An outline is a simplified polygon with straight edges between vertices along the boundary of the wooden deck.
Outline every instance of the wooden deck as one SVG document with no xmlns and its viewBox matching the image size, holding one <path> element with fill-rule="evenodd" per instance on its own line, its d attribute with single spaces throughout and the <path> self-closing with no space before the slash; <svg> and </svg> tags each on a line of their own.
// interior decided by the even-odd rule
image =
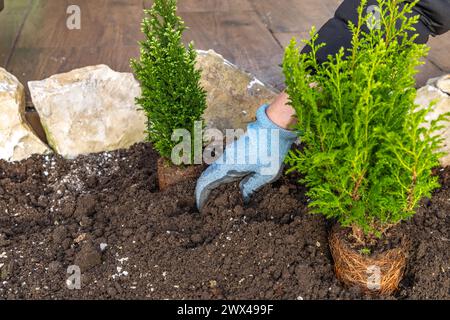
<svg viewBox="0 0 450 320">
<path fill-rule="evenodd" d="M 65 72 L 78 67 L 103 63 L 119 71 L 130 71 L 129 58 L 138 56 L 139 50 L 136 42 L 142 38 L 140 27 L 143 8 L 151 5 L 151 0 L 5 0 L 5 8 L 0 14 L 0 65 L 17 76 L 24 84 L 28 81 L 42 79 L 56 73 Z M 341 0 L 179 0 L 179 11 L 189 28 L 185 35 L 186 41 L 194 40 L 196 47 L 200 49 L 212 48 L 234 63 L 255 74 L 262 80 L 278 88 L 282 87 L 283 80 L 279 65 L 282 59 L 283 48 L 293 36 L 304 38 L 313 24 L 319 27 L 332 16 Z M 431 51 L 426 63 L 418 77 L 418 85 L 422 85 L 428 78 L 450 72 L 450 33 L 430 40 Z M 74 4 L 81 8 L 81 30 L 70 30 L 66 28 L 67 7 Z"/>
</svg>

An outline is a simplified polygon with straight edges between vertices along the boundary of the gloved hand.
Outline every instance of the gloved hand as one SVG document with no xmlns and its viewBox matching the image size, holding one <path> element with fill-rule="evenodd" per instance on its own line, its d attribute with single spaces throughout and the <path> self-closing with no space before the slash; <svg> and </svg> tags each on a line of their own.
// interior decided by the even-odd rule
<svg viewBox="0 0 450 320">
<path fill-rule="evenodd" d="M 242 179 L 240 186 L 241 193 L 245 202 L 248 202 L 252 194 L 266 184 L 270 183 L 278 179 L 282 172 L 284 160 L 292 145 L 297 140 L 297 134 L 293 131 L 287 130 L 279 127 L 275 124 L 267 117 L 266 112 L 268 105 L 263 105 L 257 111 L 256 116 L 257 120 L 249 124 L 246 133 L 228 146 L 222 155 L 210 166 L 205 171 L 198 180 L 196 187 L 196 198 L 198 210 L 201 210 L 206 202 L 212 190 L 223 184 L 235 181 Z"/>
</svg>

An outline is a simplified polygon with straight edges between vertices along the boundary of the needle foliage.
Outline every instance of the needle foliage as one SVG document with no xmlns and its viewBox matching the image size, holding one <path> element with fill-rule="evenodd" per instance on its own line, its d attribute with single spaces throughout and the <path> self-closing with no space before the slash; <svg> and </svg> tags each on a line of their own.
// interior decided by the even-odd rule
<svg viewBox="0 0 450 320">
<path fill-rule="evenodd" d="M 290 102 L 296 111 L 298 131 L 304 144 L 304 150 L 291 152 L 287 159 L 291 169 L 300 172 L 303 177 L 301 181 L 307 185 L 311 211 L 337 220 L 344 226 L 356 227 L 366 233 L 381 236 L 388 228 L 413 215 L 422 197 L 430 197 L 433 190 L 439 187 L 438 178 L 432 175 L 432 168 L 438 166 L 439 150 L 442 140 L 435 132 L 441 128 L 442 121 L 449 119 L 449 114 L 443 115 L 426 126 L 422 125 L 430 107 L 420 109 L 415 103 L 416 92 L 414 75 L 428 49 L 425 45 L 414 43 L 416 36 L 414 26 L 420 18 L 411 13 L 416 2 L 409 3 L 398 0 L 378 0 L 379 18 L 364 12 L 367 1 L 363 0 L 358 10 L 358 24 L 348 24 L 352 34 L 352 48 L 341 50 L 322 64 L 317 63 L 316 55 L 326 44 L 317 44 L 318 36 L 313 27 L 310 41 L 303 41 L 312 48 L 310 53 L 300 53 L 295 38 L 286 50 L 283 66 Z"/>
<path fill-rule="evenodd" d="M 195 68 L 197 54 L 191 42 L 187 48 L 182 41 L 182 35 L 186 28 L 184 23 L 177 13 L 177 0 L 155 0 L 151 9 L 145 11 L 145 16 L 142 23 L 142 31 L 146 38 L 140 42 L 140 59 L 131 61 L 131 65 L 141 85 L 142 91 L 141 96 L 137 98 L 137 102 L 146 113 L 148 120 L 148 139 L 161 156 L 170 159 L 172 150 L 178 142 L 171 139 L 175 129 L 187 129 L 193 138 L 194 122 L 202 120 L 202 116 L 206 106 L 206 93 L 200 84 L 201 72 Z"/>
</svg>

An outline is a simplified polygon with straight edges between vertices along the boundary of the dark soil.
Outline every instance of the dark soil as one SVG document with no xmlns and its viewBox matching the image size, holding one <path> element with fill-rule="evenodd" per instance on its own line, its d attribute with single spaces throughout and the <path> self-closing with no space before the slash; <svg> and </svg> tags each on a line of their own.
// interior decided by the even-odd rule
<svg viewBox="0 0 450 320">
<path fill-rule="evenodd" d="M 132 298 L 177 299 L 181 298 L 272 299 L 342 299 L 367 298 L 354 289 L 345 289 L 335 278 L 327 240 L 329 225 L 322 216 L 307 214 L 304 188 L 296 183 L 297 177 L 289 175 L 260 191 L 248 206 L 244 206 L 235 185 L 224 186 L 215 191 L 202 214 L 196 210 L 194 198 L 195 180 L 182 183 L 163 192 L 158 192 L 156 168 L 157 156 L 149 144 L 139 144 L 129 150 L 85 156 L 69 161 L 56 156 L 35 156 L 23 162 L 11 164 L 0 161 L 0 298 Z M 430 201 L 425 202 L 414 219 L 404 224 L 404 229 L 413 234 L 411 254 L 406 275 L 395 298 L 404 299 L 450 299 L 450 169 L 440 171 L 443 186 Z M 66 284 L 68 267 L 75 264 L 81 268 L 81 290 L 69 290 Z"/>
<path fill-rule="evenodd" d="M 157 171 L 158 185 L 160 190 L 164 191 L 170 187 L 174 186 L 189 179 L 195 179 L 199 177 L 202 172 L 206 167 L 202 165 L 195 165 L 189 166 L 183 165 L 177 166 L 171 163 L 170 161 L 163 158 L 159 158 L 157 162 Z"/>
<path fill-rule="evenodd" d="M 352 228 L 344 228 L 337 224 L 335 230 L 345 245 L 352 250 L 360 253 L 369 257 L 375 257 L 388 251 L 394 249 L 401 248 L 407 249 L 409 242 L 410 234 L 410 229 L 408 224 L 404 223 L 392 227 L 384 232 L 381 238 L 378 237 L 374 234 L 370 234 L 366 237 L 362 231 L 363 230 L 358 230 L 358 235 L 353 234 Z"/>
</svg>

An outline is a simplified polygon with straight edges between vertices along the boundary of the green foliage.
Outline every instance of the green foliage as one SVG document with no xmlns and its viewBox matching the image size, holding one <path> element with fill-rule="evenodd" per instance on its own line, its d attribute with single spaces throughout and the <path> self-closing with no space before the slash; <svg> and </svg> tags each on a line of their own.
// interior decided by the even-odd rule
<svg viewBox="0 0 450 320">
<path fill-rule="evenodd" d="M 201 72 L 195 68 L 196 58 L 196 52 L 193 47 L 192 43 L 186 48 L 182 42 L 182 35 L 186 28 L 183 22 L 176 12 L 177 6 L 177 0 L 155 0 L 151 10 L 145 10 L 145 16 L 142 23 L 142 31 L 145 35 L 145 40 L 140 43 L 140 60 L 132 60 L 131 65 L 142 87 L 142 93 L 137 102 L 145 112 L 148 118 L 148 138 L 162 157 L 170 158 L 172 149 L 178 142 L 170 140 L 175 129 L 187 129 L 193 137 L 194 122 L 201 120 L 206 106 L 206 93 L 200 85 Z M 192 143 L 192 148 L 196 144 Z"/>
<path fill-rule="evenodd" d="M 368 248 L 363 248 L 359 250 L 359 253 L 362 255 L 369 255 L 371 254 L 371 250 Z"/>
<path fill-rule="evenodd" d="M 405 3 L 401 9 L 399 0 L 378 0 L 381 28 L 373 28 L 367 33 L 361 27 L 372 21 L 373 16 L 364 14 L 365 0 L 358 9 L 359 25 L 348 24 L 353 36 L 352 45 L 344 59 L 344 48 L 321 65 L 316 62 L 316 54 L 325 45 L 316 43 L 318 36 L 313 27 L 310 41 L 303 41 L 312 47 L 311 53 L 301 54 L 294 39 L 286 50 L 283 66 L 291 105 L 295 108 L 298 121 L 297 127 L 305 146 L 304 150 L 291 152 L 287 160 L 293 170 L 299 171 L 305 177 L 300 180 L 308 186 L 311 212 L 324 214 L 328 218 L 335 218 L 344 226 L 357 226 L 365 232 L 379 236 L 388 228 L 413 215 L 421 198 L 431 196 L 431 192 L 439 186 L 437 177 L 431 175 L 432 168 L 438 166 L 440 153 L 436 153 L 442 141 L 436 133 L 441 127 L 441 121 L 449 119 L 449 115 L 443 115 L 427 128 L 422 125 L 429 108 L 420 110 L 414 102 L 416 95 L 414 75 L 428 49 L 425 45 L 413 43 L 416 37 L 413 26 L 418 20 L 418 16 L 408 15 L 416 3 Z"/>
</svg>

